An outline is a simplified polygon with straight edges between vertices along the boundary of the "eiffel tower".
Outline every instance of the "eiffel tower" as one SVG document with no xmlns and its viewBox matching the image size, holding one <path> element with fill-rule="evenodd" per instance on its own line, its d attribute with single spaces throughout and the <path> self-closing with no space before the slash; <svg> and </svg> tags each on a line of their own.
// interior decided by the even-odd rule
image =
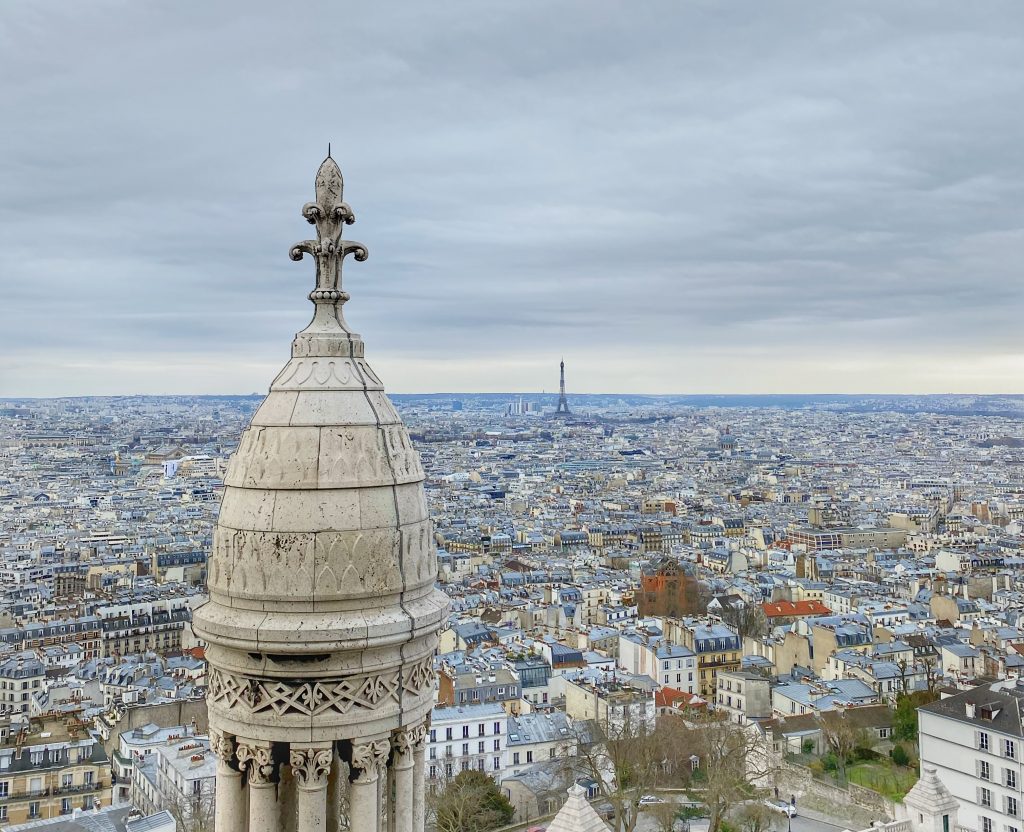
<svg viewBox="0 0 1024 832">
<path fill-rule="evenodd" d="M 560 393 L 556 413 L 568 415 L 570 412 L 567 401 L 565 390 L 565 384 L 564 359 L 560 363 Z"/>
</svg>

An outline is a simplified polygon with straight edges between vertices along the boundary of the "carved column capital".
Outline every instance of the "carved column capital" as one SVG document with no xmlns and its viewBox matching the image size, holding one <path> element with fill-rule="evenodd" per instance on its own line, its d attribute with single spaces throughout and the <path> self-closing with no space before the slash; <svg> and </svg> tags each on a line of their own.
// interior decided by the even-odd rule
<svg viewBox="0 0 1024 832">
<path fill-rule="evenodd" d="M 427 733 L 427 725 L 424 721 L 422 724 L 402 728 L 392 734 L 392 746 L 401 757 L 411 757 L 414 752 L 424 744 Z"/>
<path fill-rule="evenodd" d="M 361 742 L 354 742 L 352 748 L 352 765 L 361 772 L 357 779 L 364 782 L 376 777 L 379 769 L 386 764 L 390 749 L 390 741 L 386 738 Z"/>
<path fill-rule="evenodd" d="M 310 789 L 326 788 L 331 769 L 333 754 L 333 747 L 290 748 L 289 761 L 293 773 L 300 787 Z"/>
<path fill-rule="evenodd" d="M 270 746 L 246 742 L 237 742 L 236 755 L 241 769 L 247 773 L 250 785 L 259 786 L 267 785 L 272 782 L 275 767 Z"/>
<path fill-rule="evenodd" d="M 217 758 L 219 762 L 230 764 L 236 764 L 234 743 L 233 739 L 229 736 L 214 728 L 209 728 L 210 747 L 212 752 Z"/>
</svg>

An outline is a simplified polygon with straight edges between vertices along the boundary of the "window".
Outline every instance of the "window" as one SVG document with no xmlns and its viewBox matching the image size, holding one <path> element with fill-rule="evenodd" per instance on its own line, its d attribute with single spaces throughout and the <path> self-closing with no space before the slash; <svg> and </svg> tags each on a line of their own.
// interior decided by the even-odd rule
<svg viewBox="0 0 1024 832">
<path fill-rule="evenodd" d="M 436 729 L 431 729 L 430 732 L 430 742 L 432 743 L 436 742 L 437 736 L 437 734 Z"/>
<path fill-rule="evenodd" d="M 513 765 L 519 765 L 520 763 L 520 753 L 518 752 L 514 752 L 513 755 Z"/>
<path fill-rule="evenodd" d="M 478 726 L 478 736 L 485 736 L 485 727 L 484 723 L 479 723 Z"/>
<path fill-rule="evenodd" d="M 94 771 L 84 771 L 84 783 L 87 785 L 92 785 L 94 776 Z"/>
<path fill-rule="evenodd" d="M 496 738 L 493 742 L 493 749 L 494 751 L 498 751 L 501 749 L 500 740 Z"/>
<path fill-rule="evenodd" d="M 462 755 L 466 757 L 469 753 L 469 744 L 467 743 L 463 743 L 462 746 Z"/>
<path fill-rule="evenodd" d="M 533 752 L 531 751 L 527 751 L 526 754 L 526 759 L 527 763 L 532 763 L 533 761 Z"/>
<path fill-rule="evenodd" d="M 39 802 L 34 801 L 29 803 L 29 817 L 34 818 L 39 818 Z"/>
<path fill-rule="evenodd" d="M 482 754 L 485 753 L 485 741 L 479 741 L 478 744 L 478 753 Z"/>
<path fill-rule="evenodd" d="M 1015 817 L 1018 816 L 1018 802 L 1016 798 L 1012 797 L 1006 797 L 1005 814 Z"/>
<path fill-rule="evenodd" d="M 436 765 L 431 765 L 429 768 L 429 775 L 430 779 L 436 779 L 437 769 Z"/>
<path fill-rule="evenodd" d="M 461 763 L 461 771 L 465 771 L 468 770 L 469 766 L 469 761 L 465 760 L 464 759 Z"/>
<path fill-rule="evenodd" d="M 499 771 L 501 766 L 500 767 L 500 763 L 501 757 L 493 757 L 493 771 Z"/>
<path fill-rule="evenodd" d="M 429 752 L 429 759 L 433 760 L 436 759 L 437 753 L 437 749 L 434 747 L 430 747 Z"/>
<path fill-rule="evenodd" d="M 9 781 L 0 781 L 0 797 L 7 797 L 9 793 Z"/>
<path fill-rule="evenodd" d="M 469 736 L 469 726 L 465 724 L 462 728 L 462 734 L 463 738 L 468 738 Z"/>
<path fill-rule="evenodd" d="M 1006 739 L 1008 740 L 1004 740 L 1004 756 L 1011 759 L 1015 759 L 1015 745 L 1014 741 Z"/>
<path fill-rule="evenodd" d="M 992 807 L 992 793 L 990 789 L 983 787 L 979 787 L 979 802 L 982 807 Z"/>
<path fill-rule="evenodd" d="M 61 786 L 64 788 L 71 787 L 73 780 L 73 775 L 69 773 L 70 774 L 63 774 L 61 780 Z"/>
<path fill-rule="evenodd" d="M 452 729 L 453 728 L 450 727 L 446 728 L 446 740 L 449 740 L 448 741 L 452 740 L 453 734 Z"/>
<path fill-rule="evenodd" d="M 979 764 L 979 778 L 986 780 L 991 780 L 990 771 L 990 764 L 986 761 L 982 760 Z"/>
<path fill-rule="evenodd" d="M 71 801 L 68 797 L 61 800 L 60 814 L 69 814 L 71 811 Z"/>
<path fill-rule="evenodd" d="M 0 808 L 0 821 L 4 821 L 7 820 L 7 806 L 3 804 Z"/>
<path fill-rule="evenodd" d="M 987 817 L 981 817 L 982 825 L 982 832 L 993 832 L 993 825 L 991 819 Z"/>
<path fill-rule="evenodd" d="M 1007 787 L 1012 788 L 1017 788 L 1017 782 L 1016 771 L 1009 769 L 1005 769 L 1005 783 Z"/>
<path fill-rule="evenodd" d="M 988 751 L 990 749 L 989 738 L 989 734 L 986 732 L 979 732 L 978 737 L 978 747 L 982 750 Z"/>
<path fill-rule="evenodd" d="M 445 765 L 446 776 L 450 778 L 453 774 L 453 768 L 451 764 L 450 763 Z"/>
<path fill-rule="evenodd" d="M 484 771 L 485 769 L 485 762 L 483 758 L 480 758 L 477 762 L 477 767 L 479 771 Z"/>
<path fill-rule="evenodd" d="M 493 733 L 496 735 L 501 733 L 501 722 L 494 722 L 493 727 Z"/>
</svg>

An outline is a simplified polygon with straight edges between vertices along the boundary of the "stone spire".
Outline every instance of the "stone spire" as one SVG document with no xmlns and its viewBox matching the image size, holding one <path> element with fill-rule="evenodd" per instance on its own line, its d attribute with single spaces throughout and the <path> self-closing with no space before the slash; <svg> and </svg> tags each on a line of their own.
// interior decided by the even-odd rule
<svg viewBox="0 0 1024 832">
<path fill-rule="evenodd" d="M 340 238 L 355 216 L 343 199 L 343 177 L 329 156 L 316 174 L 316 200 L 303 206 L 302 215 L 316 227 L 317 239 L 299 242 L 289 252 L 294 261 L 309 253 L 316 263 L 313 319 L 292 341 L 291 358 L 272 383 L 230 461 L 209 564 L 209 602 L 195 611 L 194 630 L 207 643 L 209 715 L 212 745 L 219 757 L 216 832 L 337 832 L 341 830 L 419 832 L 424 828 L 424 738 L 433 701 L 433 658 L 448 611 L 448 599 L 435 588 L 436 561 L 422 482 L 425 474 L 404 426 L 365 358 L 362 338 L 350 330 L 343 317 L 342 263 L 348 254 L 365 261 L 366 247 Z"/>
</svg>

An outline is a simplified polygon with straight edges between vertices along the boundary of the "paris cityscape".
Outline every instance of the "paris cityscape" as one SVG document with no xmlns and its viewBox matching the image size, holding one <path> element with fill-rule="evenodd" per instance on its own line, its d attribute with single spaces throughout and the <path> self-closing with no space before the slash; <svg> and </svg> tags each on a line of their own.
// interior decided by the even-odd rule
<svg viewBox="0 0 1024 832">
<path fill-rule="evenodd" d="M 650 727 L 669 719 L 696 727 L 711 714 L 764 746 L 767 779 L 797 801 L 796 828 L 828 828 L 850 819 L 885 820 L 930 765 L 946 773 L 957 761 L 949 737 L 973 710 L 973 731 L 987 730 L 1005 764 L 1020 738 L 1015 683 L 1024 660 L 1024 594 L 1016 576 L 1024 562 L 1024 440 L 1016 397 L 907 397 L 880 407 L 872 397 L 829 397 L 823 401 L 682 403 L 671 397 L 573 395 L 555 395 L 396 395 L 395 404 L 421 456 L 441 588 L 452 605 L 435 660 L 437 678 L 425 772 L 428 788 L 442 788 L 460 771 L 484 771 L 500 785 L 522 823 L 551 815 L 564 796 L 566 770 L 588 782 L 595 808 L 612 814 L 617 806 L 585 775 L 584 726 L 629 715 Z M 203 642 L 191 627 L 192 611 L 207 600 L 208 560 L 229 458 L 262 397 L 141 397 L 5 400 L 2 413 L 3 660 L 0 665 L 4 734 L 0 770 L 12 775 L 0 805 L 12 826 L 100 806 L 183 818 L 182 806 L 202 815 L 215 793 L 216 767 L 203 700 L 210 690 Z M 665 808 L 693 798 L 691 825 L 700 824 L 700 776 L 660 773 L 625 794 L 640 807 L 638 829 L 658 828 Z M 959 771 L 962 779 L 1005 788 L 1007 773 Z M 986 809 L 960 788 L 955 793 L 962 822 Z M 846 797 L 837 784 L 837 744 L 855 747 L 844 774 Z M 903 703 L 925 708 L 919 734 Z M 1014 725 L 982 713 L 985 708 L 1013 713 Z M 831 722 L 857 720 L 848 738 Z"/>
<path fill-rule="evenodd" d="M 735 4 L 701 0 L 358 4 L 37 0 L 0 6 L 0 13 L 0 500 L 0 832 L 1024 832 L 1024 355 L 1020 324 L 1024 251 L 1024 7 L 1014 0 Z"/>
</svg>

